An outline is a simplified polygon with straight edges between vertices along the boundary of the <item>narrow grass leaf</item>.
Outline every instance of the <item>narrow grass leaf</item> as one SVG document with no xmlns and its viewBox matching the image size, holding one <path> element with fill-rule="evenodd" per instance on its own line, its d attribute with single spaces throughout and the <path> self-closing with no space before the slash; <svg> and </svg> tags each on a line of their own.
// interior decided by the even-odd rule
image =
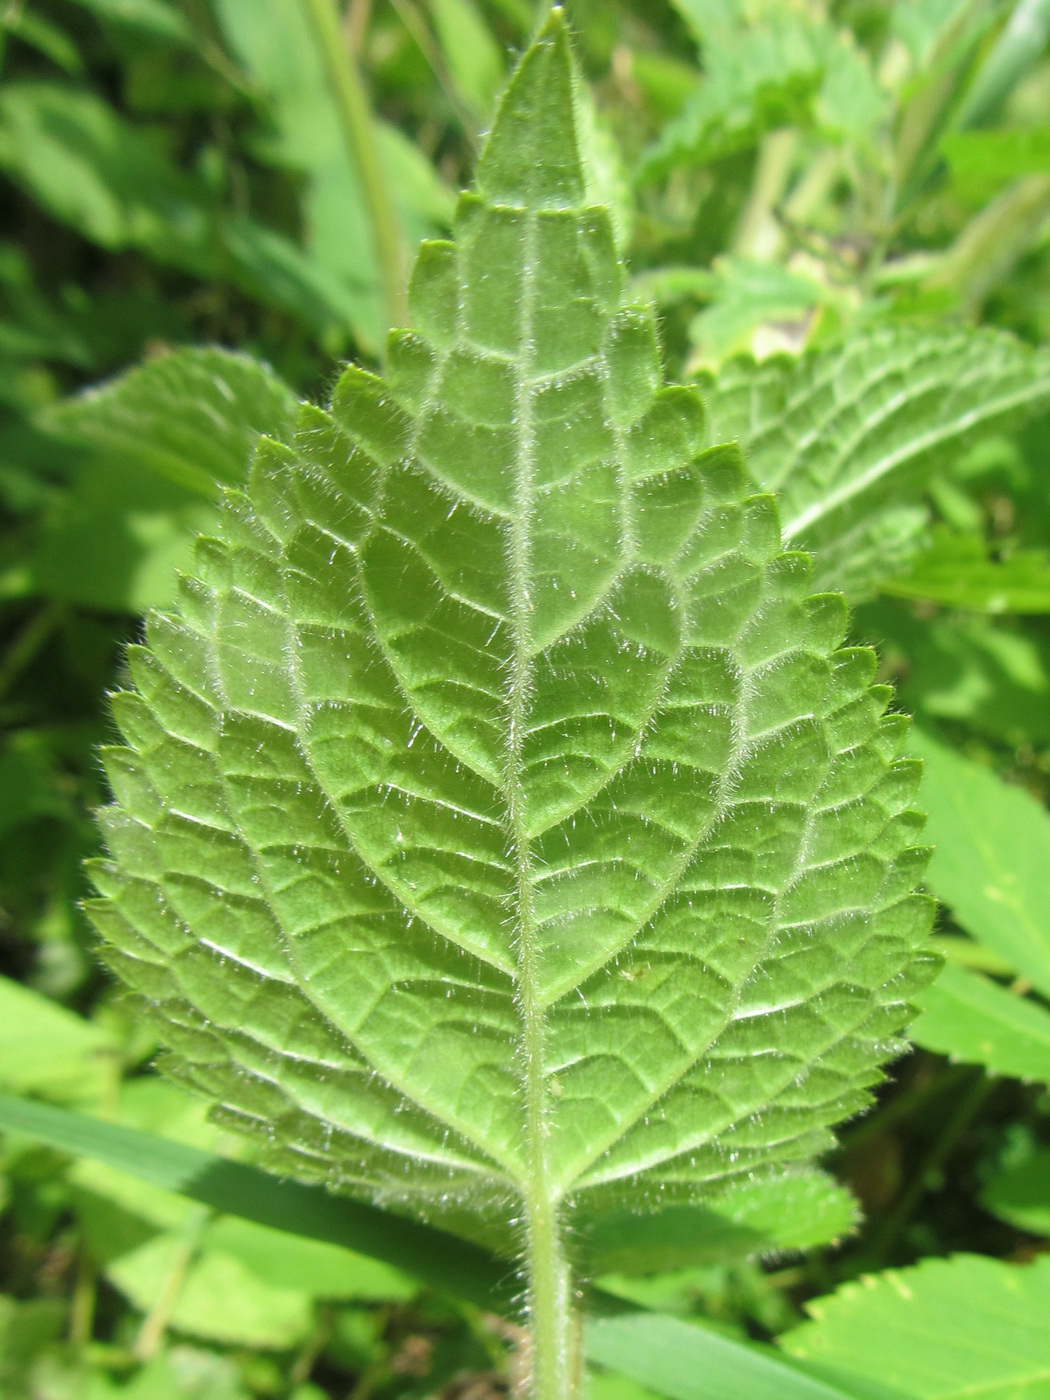
<svg viewBox="0 0 1050 1400">
<path fill-rule="evenodd" d="M 98 1159 L 124 1172 L 207 1206 L 221 1214 L 235 1216 L 312 1239 L 340 1245 L 400 1268 L 438 1289 L 487 1306 L 506 1306 L 517 1290 L 513 1269 L 475 1246 L 445 1233 L 362 1204 L 333 1197 L 323 1189 L 280 1179 L 260 1170 L 163 1137 L 26 1100 L 0 1095 L 0 1128 L 28 1136 L 59 1150 Z"/>
</svg>

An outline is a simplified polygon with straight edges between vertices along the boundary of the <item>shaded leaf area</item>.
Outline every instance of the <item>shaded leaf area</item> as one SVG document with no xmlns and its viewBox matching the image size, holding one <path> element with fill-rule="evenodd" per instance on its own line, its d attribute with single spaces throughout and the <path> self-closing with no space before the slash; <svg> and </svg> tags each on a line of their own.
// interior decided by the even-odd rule
<svg viewBox="0 0 1050 1400">
<path fill-rule="evenodd" d="M 225 275 L 248 294 L 303 319 L 315 330 L 354 320 L 356 308 L 350 292 L 322 266 L 307 258 L 288 237 L 245 216 L 217 209 L 207 187 L 173 164 L 154 140 L 125 121 L 97 96 L 52 83 L 7 84 L 0 102 L 0 164 L 56 218 L 76 228 L 107 249 L 139 248 L 161 261 L 201 277 Z"/>
<path fill-rule="evenodd" d="M 513 1311 L 520 1290 L 516 1266 L 452 1236 L 330 1195 L 321 1188 L 280 1180 L 248 1164 L 203 1149 L 217 1134 L 202 1126 L 200 1102 L 183 1099 L 172 1086 L 148 1078 L 124 1089 L 119 1125 L 18 1098 L 0 1096 L 0 1126 L 95 1164 L 78 1166 L 71 1179 L 90 1196 L 87 1224 L 98 1258 L 115 1263 L 147 1241 L 153 1251 L 173 1247 L 173 1239 L 155 1240 L 158 1230 L 173 1231 L 187 1220 L 191 1201 L 220 1214 L 355 1252 L 353 1261 L 283 1245 L 288 1287 L 301 1259 L 312 1261 L 314 1296 L 339 1296 L 319 1285 L 326 1271 L 352 1270 L 356 1289 L 387 1288 L 397 1297 L 404 1287 L 378 1267 L 370 1273 L 359 1255 L 408 1272 L 421 1281 L 479 1304 Z M 742 1183 L 711 1208 L 678 1206 L 644 1215 L 624 1213 L 581 1222 L 576 1255 L 605 1292 L 616 1292 L 609 1270 L 639 1275 L 709 1260 L 745 1258 L 761 1251 L 805 1248 L 838 1237 L 854 1226 L 856 1208 L 846 1192 L 819 1173 L 800 1173 L 778 1180 Z M 43 1024 L 56 1048 L 50 1075 L 6 1086 L 68 1101 L 86 1097 L 98 1084 L 70 1083 L 77 1061 L 114 1047 L 71 1037 L 53 1017 Z M 250 1256 L 253 1235 L 224 1226 L 219 1235 L 241 1241 Z M 138 1223 L 122 1226 L 106 1201 L 134 1214 Z M 159 1271 L 131 1260 L 131 1286 L 142 1272 L 154 1279 Z M 24 1030 L 27 1017 L 12 998 L 12 1023 Z M 184 1330 L 210 1335 L 199 1325 Z M 85 1200 L 78 1197 L 78 1209 L 85 1215 Z M 160 1124 L 169 1136 L 155 1134 Z"/>
<path fill-rule="evenodd" d="M 736 449 L 702 450 L 702 406 L 694 390 L 662 387 L 650 315 L 624 303 L 608 216 L 588 202 L 587 171 L 577 151 L 567 41 L 557 16 L 520 68 L 478 165 L 478 193 L 461 200 L 454 243 L 424 246 L 412 289 L 417 332 L 391 339 L 388 383 L 348 370 L 327 411 L 305 409 L 293 450 L 268 442 L 258 452 L 245 495 L 226 495 L 219 538 L 202 543 L 177 614 L 150 621 L 147 648 L 128 657 L 137 689 L 114 700 L 128 746 L 106 755 L 119 803 L 103 818 L 113 859 L 94 870 L 105 899 L 91 904 L 109 963 L 141 994 L 172 1050 L 166 1067 L 215 1100 L 225 1120 L 264 1133 L 273 1164 L 437 1216 L 457 1202 L 481 1222 L 506 1220 L 508 1200 L 541 1189 L 582 1209 L 711 1195 L 731 1179 L 808 1157 L 829 1141 L 828 1125 L 860 1106 L 935 959 L 922 951 L 929 905 L 910 891 L 923 861 L 911 802 L 916 766 L 896 758 L 904 728 L 871 685 L 871 654 L 840 648 L 846 617 L 838 599 L 810 595 L 808 560 L 781 553 L 773 503 L 751 493 Z"/>
</svg>

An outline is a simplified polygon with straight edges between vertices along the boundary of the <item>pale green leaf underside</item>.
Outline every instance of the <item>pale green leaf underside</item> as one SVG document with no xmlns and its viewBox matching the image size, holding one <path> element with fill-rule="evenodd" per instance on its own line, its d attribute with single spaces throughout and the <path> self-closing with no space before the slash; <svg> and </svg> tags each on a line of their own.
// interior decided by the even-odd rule
<svg viewBox="0 0 1050 1400">
<path fill-rule="evenodd" d="M 1027 415 L 1050 405 L 1050 357 L 999 331 L 887 326 L 852 335 L 844 345 L 813 352 L 795 360 L 776 356 L 759 365 L 745 358 L 734 360 L 700 384 L 709 414 L 709 441 L 737 440 L 743 445 L 753 479 L 779 496 L 785 540 L 816 550 L 820 582 L 863 598 L 882 578 L 904 566 L 919 547 L 926 517 L 916 501 L 931 473 L 947 465 L 981 436 L 1012 428 Z"/>
<path fill-rule="evenodd" d="M 118 803 L 103 818 L 113 861 L 98 867 L 95 915 L 111 965 L 160 1013 L 174 1071 L 217 1100 L 228 1118 L 268 1134 L 278 1165 L 434 1210 L 457 1199 L 506 1212 L 542 1159 L 549 1191 L 589 1206 L 694 1197 L 737 1175 L 813 1154 L 828 1142 L 828 1126 L 863 1104 L 928 972 L 928 903 L 911 892 L 922 862 L 912 801 L 918 765 L 897 759 L 904 721 L 888 717 L 867 650 L 838 650 L 846 622 L 841 598 L 809 596 L 809 559 L 783 552 L 771 498 L 752 495 L 736 448 L 702 451 L 703 412 L 695 390 L 663 388 L 651 313 L 626 304 L 606 210 L 593 207 L 577 150 L 569 48 L 557 14 L 520 68 L 457 216 L 454 243 L 424 245 L 413 282 L 414 331 L 393 336 L 387 383 L 350 369 L 326 411 L 304 408 L 294 450 L 263 444 L 244 495 L 228 496 L 219 541 L 203 541 L 176 616 L 154 618 L 114 710 L 128 746 L 106 755 Z"/>
</svg>

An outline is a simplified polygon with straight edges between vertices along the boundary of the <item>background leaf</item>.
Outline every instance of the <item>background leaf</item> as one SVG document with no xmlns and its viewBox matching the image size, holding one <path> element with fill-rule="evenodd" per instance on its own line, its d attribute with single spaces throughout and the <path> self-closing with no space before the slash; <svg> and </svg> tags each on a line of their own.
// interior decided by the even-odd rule
<svg viewBox="0 0 1050 1400">
<path fill-rule="evenodd" d="M 1007 1165 L 987 1182 L 981 1194 L 981 1200 L 985 1208 L 1019 1228 L 1036 1235 L 1050 1236 L 1050 1149 L 1036 1148 L 1011 1165 Z"/>
<path fill-rule="evenodd" d="M 34 1137 L 62 1151 L 100 1159 L 116 1169 L 196 1201 L 212 1209 L 329 1244 L 343 1244 L 487 1306 L 503 1303 L 516 1287 L 505 1266 L 466 1242 L 361 1204 L 331 1198 L 323 1189 L 281 1180 L 250 1166 L 135 1129 L 0 1095 L 0 1128 Z"/>
<path fill-rule="evenodd" d="M 922 1010 L 911 1030 L 917 1043 L 959 1061 L 984 1065 L 994 1073 L 1050 1084 L 1050 1013 L 1039 1004 L 1012 993 L 980 974 L 949 966 L 944 969 L 935 984 L 923 992 L 919 1000 Z"/>
<path fill-rule="evenodd" d="M 104 1031 L 31 989 L 5 977 L 0 977 L 0 1083 L 8 1092 L 34 1094 L 63 1103 L 98 1103 L 119 1072 L 116 1062 L 117 1048 L 113 1038 Z"/>
<path fill-rule="evenodd" d="M 1044 1322 L 1050 1298 L 1050 1260 L 1041 1259 L 1025 1267 L 976 1256 L 960 1255 L 948 1260 L 930 1258 L 914 1269 L 888 1271 L 879 1277 L 845 1285 L 838 1293 L 808 1307 L 815 1320 L 788 1334 L 781 1342 L 793 1356 L 818 1364 L 824 1374 L 873 1382 L 919 1400 L 952 1400 L 977 1393 L 995 1400 L 1037 1400 L 1050 1373 L 1050 1343 Z"/>
<path fill-rule="evenodd" d="M 933 470 L 980 435 L 998 432 L 1050 402 L 1050 375 L 1043 357 L 1007 337 L 969 331 L 937 332 L 889 327 L 851 336 L 844 346 L 806 355 L 799 360 L 770 359 L 758 367 L 744 360 L 726 365 L 717 377 L 700 380 L 709 416 L 708 441 L 738 440 L 743 446 L 755 480 L 781 497 L 785 539 L 816 551 L 821 582 L 861 599 L 921 541 L 921 515 L 900 516 L 903 503 L 916 499 Z M 885 529 L 902 533 L 887 570 Z M 874 532 L 879 548 L 863 548 Z M 862 550 L 862 569 L 855 559 Z"/>
<path fill-rule="evenodd" d="M 49 597 L 114 610 L 138 611 L 168 602 L 174 595 L 176 570 L 190 567 L 194 536 L 215 526 L 216 512 L 213 503 L 221 486 L 243 481 L 255 442 L 265 433 L 282 440 L 290 437 L 298 404 L 289 390 L 263 365 L 249 357 L 218 349 L 183 349 L 162 356 L 101 387 L 56 406 L 44 420 L 49 429 L 89 448 L 70 489 L 43 521 L 29 585 Z"/>
<path fill-rule="evenodd" d="M 1045 873 L 1050 867 L 1050 821 L 1044 809 L 1019 787 L 1006 785 L 992 773 L 918 731 L 914 733 L 911 747 L 924 761 L 923 797 L 928 810 L 928 834 L 935 848 L 928 872 L 929 887 L 946 903 L 963 927 L 1025 976 L 1044 994 L 1050 994 L 1050 925 L 1045 894 Z"/>
</svg>

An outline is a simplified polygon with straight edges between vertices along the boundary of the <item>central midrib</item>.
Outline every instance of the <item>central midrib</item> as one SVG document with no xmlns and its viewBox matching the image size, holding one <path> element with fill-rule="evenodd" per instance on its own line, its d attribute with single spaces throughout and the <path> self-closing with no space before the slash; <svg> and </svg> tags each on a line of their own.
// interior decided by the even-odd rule
<svg viewBox="0 0 1050 1400">
<path fill-rule="evenodd" d="M 524 780 L 523 744 L 527 733 L 534 666 L 530 624 L 533 520 L 535 505 L 535 440 L 532 379 L 536 221 L 534 210 L 521 210 L 525 225 L 521 316 L 522 358 L 515 394 L 515 416 L 519 431 L 515 464 L 514 510 L 509 533 L 510 605 L 513 639 L 507 700 L 507 753 L 504 787 L 511 860 L 514 872 L 514 949 L 517 965 L 517 1000 L 521 1017 L 523 1119 L 526 1179 L 522 1188 L 533 1209 L 553 1210 L 548 1145 L 548 1092 L 545 1069 L 546 1049 L 545 1009 L 540 995 L 538 930 L 533 894 L 533 858 L 528 826 Z"/>
</svg>

